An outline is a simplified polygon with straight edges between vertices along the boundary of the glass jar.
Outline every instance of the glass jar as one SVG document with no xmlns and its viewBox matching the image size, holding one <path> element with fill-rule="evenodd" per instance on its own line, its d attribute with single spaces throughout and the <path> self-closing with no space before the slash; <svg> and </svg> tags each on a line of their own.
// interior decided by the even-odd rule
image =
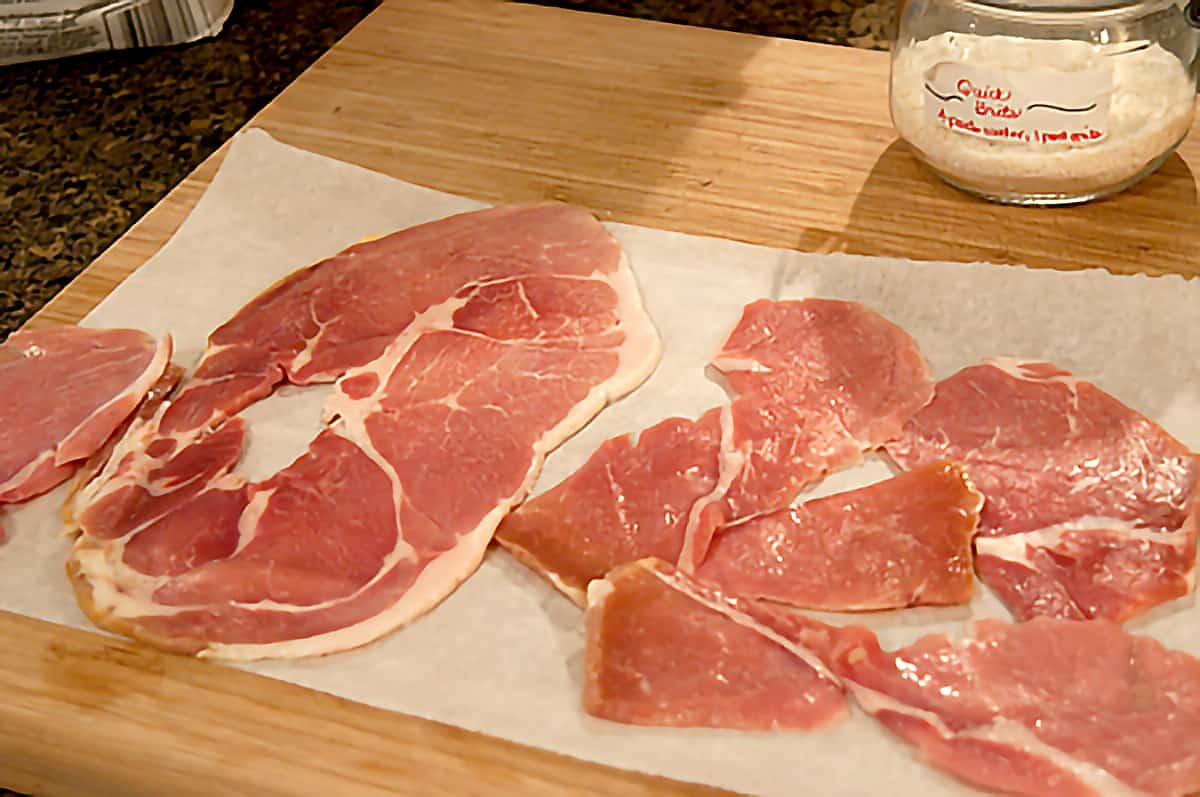
<svg viewBox="0 0 1200 797">
<path fill-rule="evenodd" d="M 1192 123 L 1196 96 L 1200 1 L 1159 0 L 901 0 L 891 48 L 890 110 L 895 128 L 919 159 L 951 185 L 994 201 L 1031 205 L 1058 205 L 1082 202 L 1126 189 L 1157 169 L 1186 135 Z"/>
</svg>

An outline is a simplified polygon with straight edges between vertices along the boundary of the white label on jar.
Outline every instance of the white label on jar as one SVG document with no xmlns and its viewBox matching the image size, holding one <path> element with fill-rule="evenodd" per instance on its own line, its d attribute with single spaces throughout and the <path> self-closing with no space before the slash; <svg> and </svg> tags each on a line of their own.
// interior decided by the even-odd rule
<svg viewBox="0 0 1200 797">
<path fill-rule="evenodd" d="M 1035 146 L 1069 145 L 1080 146 L 1102 141 L 1107 133 L 1113 78 L 1112 64 L 1105 62 L 1086 70 L 1072 72 L 1050 71 L 997 71 L 959 62 L 942 62 L 931 67 L 925 74 L 925 114 L 928 122 L 959 133 L 991 140 L 1023 143 Z"/>
</svg>

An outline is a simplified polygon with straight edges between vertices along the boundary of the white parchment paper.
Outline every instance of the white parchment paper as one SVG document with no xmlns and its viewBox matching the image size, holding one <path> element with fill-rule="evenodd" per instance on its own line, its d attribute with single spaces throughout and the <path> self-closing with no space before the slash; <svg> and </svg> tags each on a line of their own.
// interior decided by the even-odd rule
<svg viewBox="0 0 1200 797">
<path fill-rule="evenodd" d="M 759 298 L 833 297 L 863 301 L 913 333 L 939 378 L 989 355 L 1050 359 L 1090 379 L 1158 422 L 1193 449 L 1200 449 L 1200 280 L 1114 276 L 1102 271 L 1074 273 L 800 253 L 616 224 L 610 227 L 631 258 L 646 304 L 665 341 L 663 364 L 643 387 L 605 412 L 550 457 L 535 492 L 550 487 L 581 464 L 602 440 L 673 415 L 696 415 L 724 398 L 703 369 L 746 302 Z M 256 672 L 387 709 L 418 715 L 606 764 L 749 792 L 773 795 L 971 794 L 973 790 L 919 762 L 909 749 L 859 712 L 832 729 L 811 733 L 763 733 L 633 728 L 592 719 L 579 710 L 582 654 L 581 611 L 501 551 L 493 549 L 476 574 L 429 616 L 363 649 L 321 659 L 248 665 Z M 482 205 L 282 145 L 258 130 L 237 139 L 211 187 L 172 240 L 85 319 L 88 326 L 131 326 L 176 337 L 178 363 L 194 365 L 208 333 L 258 292 L 293 270 L 361 239 Z M 0 609 L 86 629 L 62 570 L 67 548 L 57 520 L 63 489 L 7 512 L 10 540 L 0 547 Z M 290 388 L 248 410 L 252 441 L 242 471 L 260 476 L 292 460 L 315 432 L 327 388 Z M 863 622 L 875 628 L 885 646 L 905 644 L 933 630 L 959 633 L 970 618 L 1005 613 L 983 588 L 969 607 L 912 610 L 864 616 L 821 615 L 833 622 Z M 1200 611 L 1189 596 L 1129 625 L 1200 657 Z M 881 461 L 832 477 L 816 489 L 822 494 L 865 484 L 889 474 Z"/>
</svg>

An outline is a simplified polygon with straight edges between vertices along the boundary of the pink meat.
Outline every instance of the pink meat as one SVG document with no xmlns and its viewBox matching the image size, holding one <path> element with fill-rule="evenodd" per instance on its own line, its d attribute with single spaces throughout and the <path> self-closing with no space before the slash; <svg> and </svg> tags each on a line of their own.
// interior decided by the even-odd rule
<svg viewBox="0 0 1200 797">
<path fill-rule="evenodd" d="M 695 576 L 728 592 L 803 608 L 837 611 L 879 610 L 918 605 L 962 604 L 973 594 L 971 544 L 983 499 L 957 463 L 936 463 L 863 488 L 809 501 L 802 505 L 762 515 L 722 530 Z"/>
<path fill-rule="evenodd" d="M 1194 742 L 1200 732 L 1200 661 L 1147 637 L 1131 635 L 1107 620 L 1071 621 L 1041 617 L 1015 626 L 994 619 L 978 622 L 974 638 L 955 643 L 940 635 L 927 637 L 906 648 L 888 654 L 866 635 L 839 648 L 834 665 L 862 707 L 894 732 L 916 746 L 927 761 L 977 786 L 1013 794 L 1094 797 L 1101 795 L 1179 797 L 1200 791 L 1200 750 Z"/>
<path fill-rule="evenodd" d="M 692 503 L 715 488 L 720 431 L 719 409 L 713 409 L 696 421 L 673 417 L 639 433 L 636 444 L 628 434 L 604 442 L 582 467 L 559 484 L 526 503 L 505 518 L 496 532 L 496 540 L 517 558 L 546 577 L 582 607 L 588 583 L 622 564 L 650 556 L 674 562 L 682 547 L 684 531 Z"/>
<path fill-rule="evenodd" d="M 724 415 L 718 486 L 694 505 L 679 562 L 683 569 L 693 571 L 703 561 L 714 534 L 725 524 L 788 505 L 800 491 L 832 471 L 857 463 L 862 455 L 899 435 L 905 422 L 932 399 L 933 383 L 927 366 L 915 342 L 905 331 L 860 303 L 813 299 L 797 302 L 758 301 L 746 306 L 743 316 L 712 363 L 738 395 Z"/>
<path fill-rule="evenodd" d="M 1193 589 L 1200 463 L 1188 449 L 1151 421 L 1090 384 L 1050 364 L 999 359 L 965 369 L 939 383 L 934 401 L 911 421 L 901 438 L 886 448 L 901 467 L 912 468 L 944 457 L 963 461 L 986 499 L 976 544 L 978 572 L 1020 620 L 1039 615 L 1081 619 L 1098 617 L 1121 621 Z"/>
<path fill-rule="evenodd" d="M 588 212 L 575 208 L 549 205 L 500 208 L 452 217 L 362 244 L 292 275 L 261 295 L 213 334 L 204 358 L 176 396 L 153 418 L 133 425 L 100 475 L 80 492 L 74 514 L 83 533 L 69 564 L 82 606 L 99 624 L 170 650 L 233 658 L 316 655 L 364 644 L 426 612 L 476 569 L 499 519 L 527 492 L 547 452 L 589 420 L 607 401 L 636 387 L 657 364 L 659 345 L 618 245 Z M 338 380 L 323 429 L 300 458 L 266 480 L 251 483 L 231 471 L 242 452 L 247 423 L 236 414 L 285 380 L 299 384 Z"/>
<path fill-rule="evenodd" d="M 653 556 L 691 567 L 703 556 L 713 531 L 727 522 L 787 505 L 800 490 L 833 469 L 859 461 L 862 452 L 899 433 L 905 420 L 931 398 L 933 386 L 916 345 L 906 333 L 869 309 L 849 302 L 813 299 L 784 302 L 759 301 L 749 305 L 715 362 L 738 395 L 729 404 L 711 409 L 698 420 L 670 419 L 641 432 L 635 444 L 627 434 L 605 442 L 577 472 L 508 515 L 496 534 L 499 542 L 582 606 L 586 584 L 619 564 Z"/>
<path fill-rule="evenodd" d="M 658 726 L 804 730 L 824 726 L 843 717 L 847 709 L 841 684 L 828 670 L 813 647 L 829 647 L 830 628 L 819 623 L 752 604 L 696 583 L 660 560 L 643 560 L 620 567 L 590 587 L 586 626 L 584 709 L 591 715 L 622 723 Z"/>
<path fill-rule="evenodd" d="M 90 329 L 78 327 L 59 327 L 15 332 L 0 348 L 0 428 L 5 431 L 0 453 L 0 503 L 20 502 L 51 489 L 71 477 L 78 463 L 99 450 L 161 376 L 171 357 L 171 342 L 168 337 L 159 342 L 143 332 L 127 329 Z"/>
</svg>

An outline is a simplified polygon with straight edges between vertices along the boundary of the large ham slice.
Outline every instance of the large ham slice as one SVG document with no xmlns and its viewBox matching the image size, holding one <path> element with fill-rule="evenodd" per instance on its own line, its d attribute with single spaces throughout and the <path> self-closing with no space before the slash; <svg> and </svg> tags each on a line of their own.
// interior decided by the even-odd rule
<svg viewBox="0 0 1200 797">
<path fill-rule="evenodd" d="M 940 635 L 926 637 L 909 647 L 887 654 L 866 634 L 840 648 L 833 665 L 861 706 L 897 734 L 916 746 L 930 763 L 978 786 L 1008 793 L 1062 797 L 1182 797 L 1200 790 L 1200 661 L 1147 637 L 1128 634 L 1110 620 L 1073 621 L 1041 617 L 1015 626 L 996 620 L 979 621 L 973 638 L 955 642 Z"/>
<path fill-rule="evenodd" d="M 808 501 L 798 506 L 760 515 L 722 530 L 695 576 L 732 593 L 804 608 L 831 611 L 869 611 L 920 605 L 965 604 L 973 594 L 971 542 L 983 500 L 958 463 L 935 463 L 866 487 Z"/>
<path fill-rule="evenodd" d="M 861 304 L 811 298 L 803 301 L 760 301 L 748 305 L 713 365 L 725 375 L 736 396 L 729 404 L 711 409 L 697 420 L 670 419 L 643 431 L 636 442 L 624 435 L 604 443 L 582 467 L 553 488 L 528 501 L 505 519 L 497 533 L 497 541 L 582 606 L 586 585 L 620 564 L 651 556 L 677 562 L 688 571 L 700 562 L 716 529 L 729 522 L 785 506 L 804 488 L 831 470 L 860 461 L 862 454 L 899 433 L 904 423 L 932 397 L 933 384 L 915 343 L 904 331 Z"/>
<path fill-rule="evenodd" d="M 661 560 L 648 559 L 624 565 L 589 586 L 586 633 L 584 708 L 591 715 L 627 724 L 744 729 L 811 729 L 832 723 L 847 714 L 843 687 L 821 659 L 834 647 L 834 630 L 816 621 L 749 602 L 697 582 Z"/>
<path fill-rule="evenodd" d="M 17 503 L 49 490 L 69 478 L 79 463 L 101 448 L 159 378 L 172 357 L 170 337 L 158 341 L 144 332 L 128 329 L 92 329 L 68 326 L 15 332 L 0 347 L 0 487 L 0 503 Z"/>
<path fill-rule="evenodd" d="M 1194 587 L 1200 463 L 1186 447 L 1154 423 L 1091 384 L 1049 363 L 999 359 L 964 369 L 938 384 L 935 399 L 910 422 L 901 438 L 887 446 L 888 453 L 905 469 L 948 457 L 966 463 L 971 476 L 986 497 L 976 549 L 978 572 L 1020 620 L 1042 615 L 1079 619 L 1101 617 L 1121 622 L 1161 602 L 1186 594 Z"/>
<path fill-rule="evenodd" d="M 255 299 L 213 334 L 197 369 L 151 419 L 134 423 L 99 476 L 79 491 L 74 513 L 81 534 L 68 563 L 80 604 L 97 624 L 168 650 L 237 659 L 324 654 L 361 645 L 410 621 L 435 605 L 477 568 L 498 521 L 525 496 L 547 452 L 593 417 L 607 402 L 639 385 L 658 363 L 659 342 L 618 245 L 587 211 L 562 205 L 497 208 L 443 219 L 362 244 L 291 275 Z M 300 458 L 264 481 L 252 482 L 231 470 L 242 452 L 246 422 L 236 414 L 285 380 L 298 384 L 337 380 L 323 428 Z"/>
</svg>

